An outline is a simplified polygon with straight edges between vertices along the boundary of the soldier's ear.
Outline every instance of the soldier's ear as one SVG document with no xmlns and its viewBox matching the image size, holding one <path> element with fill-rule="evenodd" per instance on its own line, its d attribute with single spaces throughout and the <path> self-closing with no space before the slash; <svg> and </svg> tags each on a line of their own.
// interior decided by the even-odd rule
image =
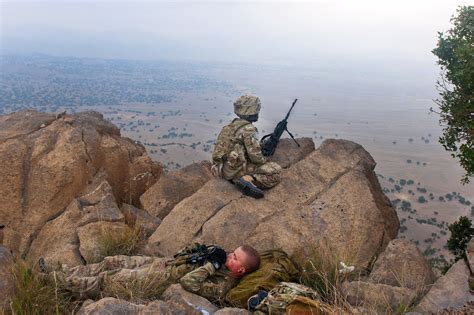
<svg viewBox="0 0 474 315">
<path fill-rule="evenodd" d="M 242 267 L 239 268 L 238 273 L 243 276 L 244 275 L 246 274 L 246 268 L 242 266 Z"/>
</svg>

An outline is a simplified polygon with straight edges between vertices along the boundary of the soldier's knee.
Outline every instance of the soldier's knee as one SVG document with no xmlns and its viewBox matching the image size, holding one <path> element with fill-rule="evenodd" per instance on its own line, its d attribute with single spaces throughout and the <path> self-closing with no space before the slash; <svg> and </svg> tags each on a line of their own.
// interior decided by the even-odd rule
<svg viewBox="0 0 474 315">
<path fill-rule="evenodd" d="M 257 168 L 254 177 L 256 180 L 259 187 L 267 189 L 271 188 L 275 186 L 281 182 L 281 175 L 282 169 L 280 165 L 274 162 L 267 162 Z"/>
</svg>

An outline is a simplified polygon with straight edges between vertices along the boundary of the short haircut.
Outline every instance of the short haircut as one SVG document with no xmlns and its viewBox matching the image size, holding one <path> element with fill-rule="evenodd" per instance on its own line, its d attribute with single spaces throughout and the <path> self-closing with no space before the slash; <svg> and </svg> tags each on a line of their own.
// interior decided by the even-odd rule
<svg viewBox="0 0 474 315">
<path fill-rule="evenodd" d="M 258 251 L 254 248 L 248 245 L 243 245 L 240 247 L 245 254 L 246 254 L 246 258 L 244 263 L 243 261 L 243 265 L 246 270 L 246 273 L 250 273 L 258 269 L 260 265 L 260 255 Z"/>
</svg>

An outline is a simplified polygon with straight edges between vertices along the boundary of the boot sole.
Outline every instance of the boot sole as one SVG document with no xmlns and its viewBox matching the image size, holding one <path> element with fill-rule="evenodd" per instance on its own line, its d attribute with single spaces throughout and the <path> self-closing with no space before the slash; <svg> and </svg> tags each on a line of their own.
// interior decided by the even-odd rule
<svg viewBox="0 0 474 315">
<path fill-rule="evenodd" d="M 264 194 L 262 190 L 255 186 L 251 183 L 246 181 L 241 178 L 234 184 L 241 190 L 244 195 L 250 196 L 257 199 L 265 197 L 264 196 Z"/>
</svg>

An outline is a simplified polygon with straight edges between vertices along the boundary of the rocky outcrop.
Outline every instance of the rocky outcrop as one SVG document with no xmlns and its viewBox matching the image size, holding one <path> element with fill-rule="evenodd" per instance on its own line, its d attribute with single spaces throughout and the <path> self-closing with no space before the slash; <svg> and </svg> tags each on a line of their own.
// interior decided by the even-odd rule
<svg viewBox="0 0 474 315">
<path fill-rule="evenodd" d="M 141 232 L 145 238 L 149 237 L 156 229 L 162 221 L 156 217 L 151 215 L 146 211 L 127 204 L 123 204 L 121 210 L 123 214 L 128 225 L 133 226 L 139 227 Z"/>
<path fill-rule="evenodd" d="M 81 195 L 76 198 L 71 202 L 63 213 L 47 222 L 33 241 L 27 254 L 27 258 L 36 262 L 42 256 L 49 265 L 66 264 L 71 267 L 88 262 L 93 262 L 99 258 L 98 254 L 100 245 L 100 235 L 106 229 L 124 233 L 130 228 L 123 223 L 124 216 L 118 207 L 111 187 L 105 179 L 105 173 L 99 173 Z"/>
<path fill-rule="evenodd" d="M 366 278 L 362 278 L 358 281 L 346 282 L 343 285 L 343 291 L 348 302 L 354 306 L 362 306 L 366 308 L 375 310 L 377 313 L 398 312 L 409 308 L 413 301 L 429 289 L 430 285 L 434 282 L 435 277 L 425 258 L 414 244 L 406 240 L 396 239 L 390 242 L 383 253 L 380 255 L 374 264 L 371 272 Z"/>
<path fill-rule="evenodd" d="M 104 256 L 102 253 L 103 249 L 102 248 L 107 244 L 101 244 L 104 242 L 103 238 L 110 237 L 114 237 L 130 233 L 130 229 L 125 223 L 107 222 L 100 221 L 88 224 L 77 229 L 77 233 L 79 240 L 79 250 L 83 258 L 87 264 L 95 263 L 101 261 Z"/>
<path fill-rule="evenodd" d="M 95 302 L 91 300 L 85 302 L 82 307 L 77 314 L 80 315 L 110 315 L 108 314 L 138 315 L 143 308 L 144 310 L 144 306 L 131 303 L 127 301 L 122 300 L 111 297 L 107 297 Z"/>
<path fill-rule="evenodd" d="M 183 289 L 180 284 L 173 284 L 165 290 L 162 295 L 162 299 L 166 301 L 182 301 L 186 304 L 193 306 L 195 309 L 200 310 L 204 313 L 205 312 L 212 314 L 216 312 L 218 308 L 206 299 L 198 295 L 189 292 Z"/>
<path fill-rule="evenodd" d="M 295 139 L 299 143 L 299 147 L 292 139 L 287 138 L 281 139 L 273 155 L 267 159 L 269 161 L 276 162 L 284 169 L 288 168 L 292 165 L 303 159 L 316 149 L 312 138 L 305 138 L 307 137 Z"/>
<path fill-rule="evenodd" d="M 185 198 L 193 194 L 203 186 L 208 181 L 213 177 L 210 170 L 212 164 L 206 160 L 199 163 L 194 163 L 179 170 L 170 172 L 164 175 L 149 189 L 140 197 L 140 203 L 142 208 L 147 210 L 151 214 L 161 219 L 167 216 L 168 214 L 175 205 Z"/>
<path fill-rule="evenodd" d="M 167 315 L 180 315 L 185 314 L 190 315 L 213 314 L 232 314 L 239 315 L 250 314 L 246 310 L 233 308 L 229 308 L 221 310 L 207 300 L 199 296 L 186 291 L 178 284 L 169 287 L 162 295 L 162 300 L 157 300 L 144 304 L 137 304 L 110 297 L 104 298 L 96 302 L 90 300 L 85 302 L 77 315 L 125 314 L 130 315 L 150 315 L 154 314 Z"/>
<path fill-rule="evenodd" d="M 235 187 L 226 181 L 218 179 L 211 179 L 195 193 L 177 204 L 149 239 L 149 244 L 155 247 L 157 253 L 165 256 L 171 255 L 190 242 L 218 243 L 229 250 L 247 242 L 260 250 L 280 247 L 291 254 L 296 250 L 317 246 L 328 246 L 335 255 L 346 262 L 362 267 L 366 267 L 374 255 L 380 253 L 390 241 L 398 234 L 399 223 L 396 213 L 383 193 L 373 171 L 375 163 L 371 156 L 359 145 L 351 141 L 339 140 L 326 140 L 318 149 L 287 169 L 283 170 L 282 182 L 274 188 L 266 192 L 265 198 L 258 200 L 243 196 Z"/>
<path fill-rule="evenodd" d="M 14 252 L 27 253 L 31 243 L 47 222 L 61 214 L 76 196 L 82 192 L 98 172 L 103 170 L 115 197 L 120 202 L 137 203 L 140 195 L 155 183 L 162 173 L 162 167 L 148 157 L 143 146 L 136 144 L 127 138 L 122 138 L 118 128 L 104 119 L 101 114 L 94 112 L 85 112 L 58 118 L 53 114 L 47 114 L 34 111 L 24 111 L 0 117 L 0 176 L 2 180 L 0 187 L 0 224 L 7 225 L 5 242 Z"/>
<path fill-rule="evenodd" d="M 13 258 L 9 250 L 5 246 L 0 245 L 0 313 L 8 307 L 10 298 L 14 295 L 15 291 L 15 287 L 13 275 L 12 271 L 13 269 Z"/>
<path fill-rule="evenodd" d="M 377 314 L 397 313 L 403 305 L 407 310 L 414 297 L 415 299 L 416 294 L 415 290 L 403 287 L 399 287 L 376 283 L 372 283 L 361 281 L 355 281 L 351 282 L 345 282 L 342 287 L 346 299 L 351 305 L 358 306 L 363 306 L 369 309 L 375 310 Z"/>
<path fill-rule="evenodd" d="M 474 296 L 470 291 L 468 282 L 470 276 L 470 272 L 468 267 L 464 260 L 459 260 L 448 270 L 446 274 L 439 278 L 433 285 L 427 294 L 422 299 L 415 309 L 417 311 L 423 313 L 433 313 L 442 312 L 443 310 L 454 311 L 461 308 L 466 304 L 474 302 Z"/>
<path fill-rule="evenodd" d="M 397 239 L 390 242 L 386 249 L 378 258 L 374 265 L 369 277 L 369 281 L 373 283 L 380 283 L 395 286 L 408 288 L 424 292 L 424 288 L 431 284 L 435 281 L 435 276 L 431 268 L 425 258 L 416 246 L 416 245 L 407 240 Z"/>
</svg>

